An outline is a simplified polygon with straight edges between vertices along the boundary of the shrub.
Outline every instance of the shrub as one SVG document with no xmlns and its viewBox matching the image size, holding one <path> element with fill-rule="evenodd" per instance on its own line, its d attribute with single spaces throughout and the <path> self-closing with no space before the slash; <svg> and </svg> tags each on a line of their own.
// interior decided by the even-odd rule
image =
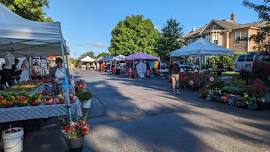
<svg viewBox="0 0 270 152">
<path fill-rule="evenodd" d="M 86 90 L 82 90 L 84 91 L 80 91 L 76 92 L 76 96 L 80 99 L 78 100 L 82 101 L 88 100 L 93 97 L 92 96 L 91 92 L 90 92 Z"/>
</svg>

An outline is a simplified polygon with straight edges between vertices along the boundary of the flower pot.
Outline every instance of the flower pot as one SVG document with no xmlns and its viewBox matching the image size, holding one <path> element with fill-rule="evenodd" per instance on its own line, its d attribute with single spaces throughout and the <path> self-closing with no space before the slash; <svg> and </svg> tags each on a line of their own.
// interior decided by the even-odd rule
<svg viewBox="0 0 270 152">
<path fill-rule="evenodd" d="M 84 141 L 83 137 L 78 137 L 80 138 L 76 138 L 66 139 L 67 144 L 70 151 L 74 152 L 78 152 L 82 151 L 83 147 Z"/>
<path fill-rule="evenodd" d="M 15 128 L 11 128 L 11 129 L 15 130 L 11 132 L 7 132 L 3 131 L 2 134 L 3 143 L 4 149 L 5 152 L 22 152 L 23 150 L 23 138 L 24 132 L 23 128 L 17 127 L 13 127 Z"/>
<path fill-rule="evenodd" d="M 88 108 L 86 109 L 91 108 L 92 99 L 88 99 L 90 100 L 82 101 L 82 107 L 84 108 Z"/>
</svg>

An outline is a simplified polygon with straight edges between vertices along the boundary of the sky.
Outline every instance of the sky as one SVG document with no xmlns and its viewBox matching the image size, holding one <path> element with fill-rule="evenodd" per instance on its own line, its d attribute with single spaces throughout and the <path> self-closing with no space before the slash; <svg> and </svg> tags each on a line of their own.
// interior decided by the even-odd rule
<svg viewBox="0 0 270 152">
<path fill-rule="evenodd" d="M 244 23 L 253 22 L 258 20 L 257 14 L 252 10 L 242 6 L 242 0 L 75 0 L 50 0 L 49 8 L 45 9 L 46 14 L 54 19 L 52 20 L 61 22 L 62 32 L 70 47 L 72 57 L 78 57 L 83 53 L 89 51 L 93 51 L 97 54 L 103 52 L 108 52 L 108 47 L 110 46 L 111 34 L 112 29 L 115 27 L 119 20 L 124 20 L 126 16 L 135 15 L 144 15 L 144 17 L 152 20 L 157 29 L 161 29 L 166 23 L 168 19 L 173 18 L 180 22 L 183 27 L 184 33 L 190 32 L 192 28 L 198 28 L 208 23 L 212 19 L 230 19 L 230 15 L 232 12 L 236 14 L 236 19 L 238 23 Z M 253 0 L 253 2 L 257 2 L 261 0 Z"/>
</svg>

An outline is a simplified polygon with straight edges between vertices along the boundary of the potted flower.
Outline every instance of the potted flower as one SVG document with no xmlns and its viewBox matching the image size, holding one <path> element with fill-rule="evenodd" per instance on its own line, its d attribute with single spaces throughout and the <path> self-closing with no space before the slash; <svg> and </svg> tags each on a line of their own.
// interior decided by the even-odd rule
<svg viewBox="0 0 270 152">
<path fill-rule="evenodd" d="M 66 140 L 69 150 L 74 151 L 80 151 L 83 149 L 84 137 L 84 136 L 88 134 L 90 130 L 89 126 L 85 120 L 81 120 L 77 122 L 70 122 L 66 119 L 63 119 L 61 122 L 61 126 L 62 132 Z"/>
<path fill-rule="evenodd" d="M 80 91 L 86 89 L 87 85 L 85 81 L 81 79 L 78 79 L 80 80 L 75 81 L 75 87 L 77 91 Z"/>
<path fill-rule="evenodd" d="M 83 108 L 91 108 L 92 95 L 91 92 L 90 92 L 87 90 L 84 90 L 76 92 L 76 95 L 78 98 L 82 103 Z"/>
</svg>

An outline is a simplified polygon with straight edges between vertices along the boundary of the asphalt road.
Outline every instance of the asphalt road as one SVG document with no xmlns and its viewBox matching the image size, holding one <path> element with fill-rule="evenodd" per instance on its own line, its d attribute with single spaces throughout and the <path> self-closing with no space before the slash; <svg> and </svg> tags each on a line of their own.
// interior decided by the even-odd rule
<svg viewBox="0 0 270 152">
<path fill-rule="evenodd" d="M 92 108 L 89 114 L 89 123 L 92 129 L 90 134 L 85 137 L 85 143 L 83 152 L 186 152 L 203 152 L 214 151 L 237 152 L 270 152 L 270 111 L 251 111 L 247 109 L 242 109 L 219 103 L 207 101 L 199 98 L 196 92 L 181 89 L 181 93 L 175 96 L 171 94 L 169 83 L 165 80 L 157 79 L 131 79 L 92 72 L 82 72 L 76 77 L 84 79 L 89 83 L 89 88 L 94 96 Z M 24 146 L 24 152 L 67 152 L 68 150 L 64 139 L 60 132 L 58 121 L 53 122 L 50 120 L 46 123 L 42 125 L 42 130 L 28 133 L 25 135 Z"/>
<path fill-rule="evenodd" d="M 175 96 L 171 94 L 169 84 L 166 80 L 152 79 L 132 79 L 124 78 L 93 72 L 83 72 L 79 75 L 89 83 L 89 88 L 92 92 L 96 101 L 97 112 L 90 114 L 89 122 L 92 127 L 92 132 L 87 136 L 84 151 L 113 152 L 164 152 L 221 151 L 265 152 L 270 150 L 270 111 L 251 111 L 247 109 L 242 109 L 219 103 L 202 100 L 194 92 L 186 90 L 182 90 L 180 94 Z"/>
</svg>

